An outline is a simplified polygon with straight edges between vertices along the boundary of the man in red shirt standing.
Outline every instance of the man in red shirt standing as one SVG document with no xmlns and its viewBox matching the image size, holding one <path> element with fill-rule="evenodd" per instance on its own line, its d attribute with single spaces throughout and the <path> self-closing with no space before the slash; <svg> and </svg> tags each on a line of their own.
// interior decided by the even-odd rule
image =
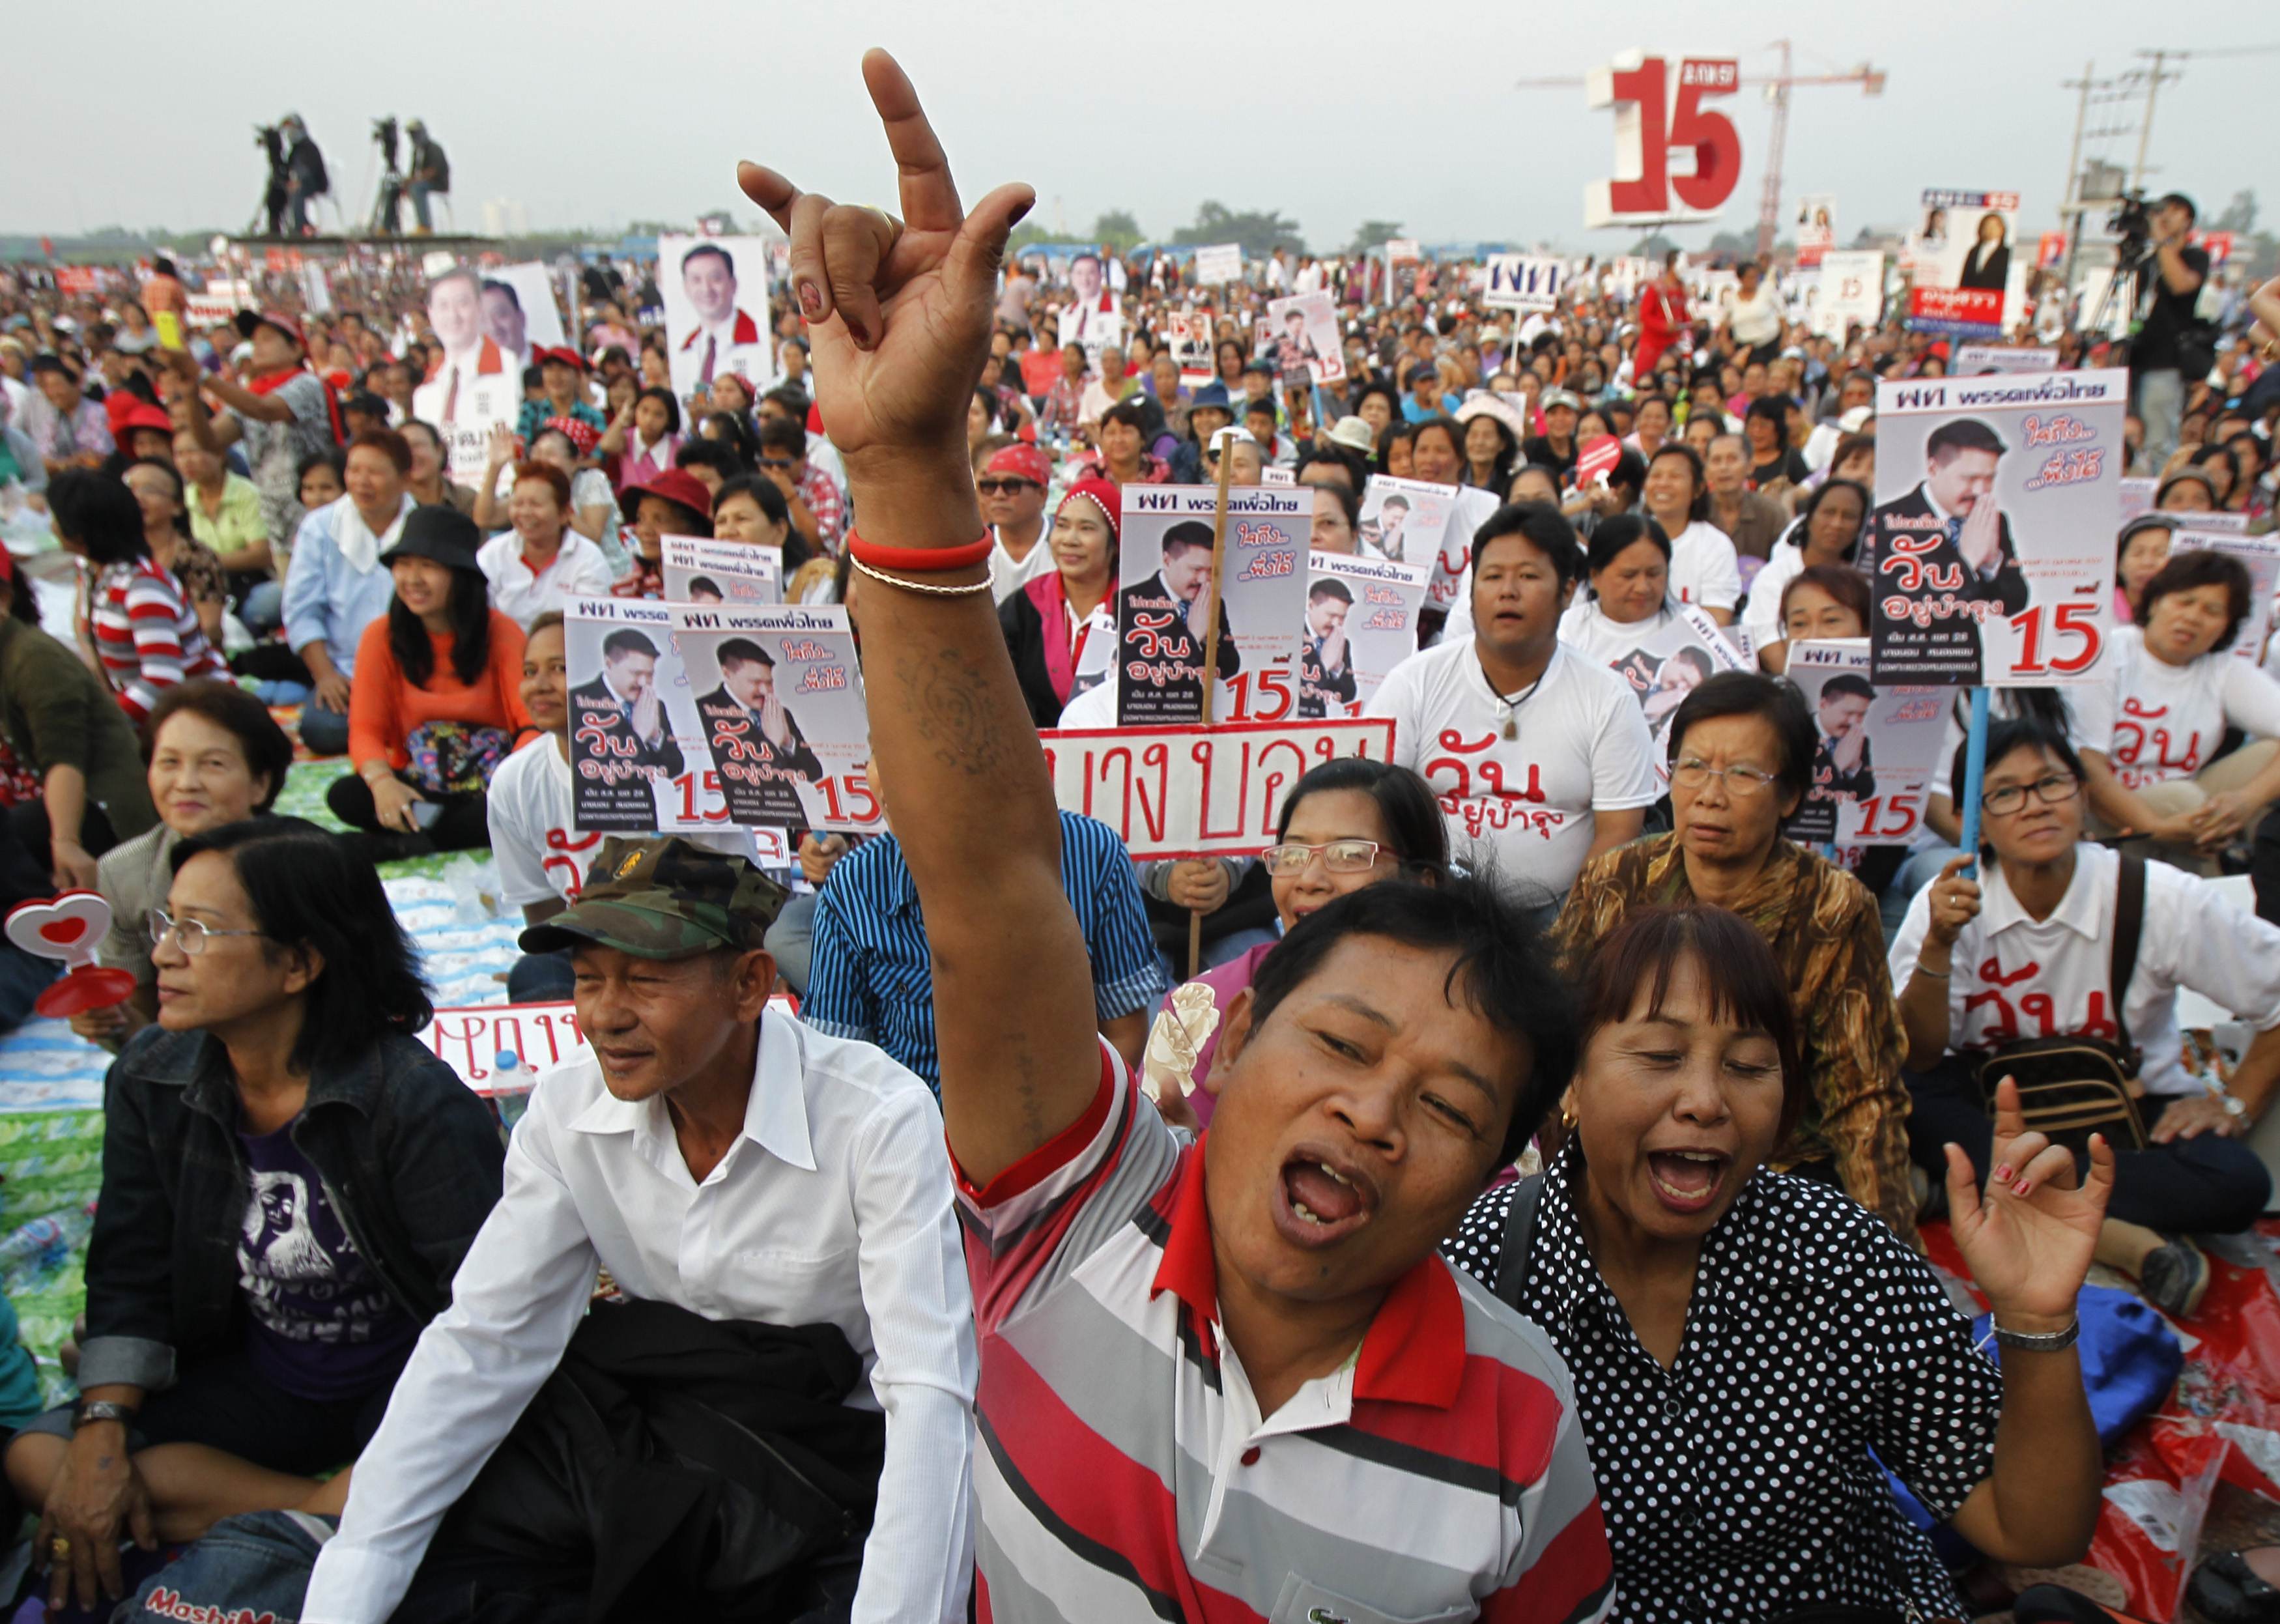
<svg viewBox="0 0 2280 1624">
<path fill-rule="evenodd" d="M 1644 390 L 1660 357 L 1691 320 L 1686 292 L 1678 273 L 1683 251 L 1672 249 L 1667 255 L 1662 273 L 1641 290 L 1638 302 L 1640 333 L 1635 350 L 1632 376 L 1635 386 Z"/>
</svg>

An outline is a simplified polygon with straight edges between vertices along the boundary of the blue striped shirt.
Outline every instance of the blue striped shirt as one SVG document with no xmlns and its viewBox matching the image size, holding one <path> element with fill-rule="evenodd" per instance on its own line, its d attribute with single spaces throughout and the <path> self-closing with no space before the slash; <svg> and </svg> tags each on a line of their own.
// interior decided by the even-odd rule
<svg viewBox="0 0 2280 1624">
<path fill-rule="evenodd" d="M 814 914 L 813 963 L 800 1018 L 828 1035 L 874 1043 L 939 1091 L 929 958 L 919 898 L 898 842 L 889 833 L 857 847 L 832 867 Z M 1090 957 L 1098 1019 L 1104 1022 L 1153 1006 L 1164 990 L 1158 955 L 1128 851 L 1116 831 L 1100 821 L 1065 811 L 1060 812 L 1063 886 L 1082 928 Z"/>
</svg>

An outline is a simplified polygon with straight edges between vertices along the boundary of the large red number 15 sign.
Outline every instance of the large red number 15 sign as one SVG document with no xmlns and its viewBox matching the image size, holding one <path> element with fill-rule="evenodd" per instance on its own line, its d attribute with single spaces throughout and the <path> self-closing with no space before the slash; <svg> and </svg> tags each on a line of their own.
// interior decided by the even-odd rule
<svg viewBox="0 0 2280 1624">
<path fill-rule="evenodd" d="M 1587 227 L 1711 219 L 1730 196 L 1738 181 L 1742 154 L 1738 133 L 1724 113 L 1704 110 L 1703 98 L 1732 94 L 1739 86 L 1737 65 L 1732 59 L 1684 58 L 1674 72 L 1661 57 L 1629 53 L 1586 77 L 1590 106 L 1616 108 L 1616 177 L 1588 185 L 1585 209 Z M 1683 156 L 1675 173 L 1671 159 L 1674 150 Z"/>
</svg>

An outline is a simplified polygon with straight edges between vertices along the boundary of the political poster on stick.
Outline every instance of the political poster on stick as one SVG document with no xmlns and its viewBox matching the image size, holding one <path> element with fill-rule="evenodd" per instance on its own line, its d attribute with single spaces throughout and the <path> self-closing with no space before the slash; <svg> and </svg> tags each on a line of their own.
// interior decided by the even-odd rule
<svg viewBox="0 0 2280 1624">
<path fill-rule="evenodd" d="M 550 269 L 541 262 L 524 262 L 485 271 L 482 288 L 486 327 L 503 347 L 512 347 L 526 359 L 535 346 L 560 347 L 567 342 L 555 298 Z"/>
<path fill-rule="evenodd" d="M 1511 253 L 1488 255 L 1485 263 L 1485 279 L 1481 297 L 1484 305 L 1523 311 L 1548 312 L 1556 309 L 1567 279 L 1567 261 L 1557 257 Z"/>
<path fill-rule="evenodd" d="M 775 350 L 769 324 L 768 242 L 761 237 L 663 235 L 659 236 L 657 281 L 664 303 L 664 325 L 669 372 L 674 394 L 682 400 L 721 374 L 740 373 L 763 392 L 779 381 Z"/>
<path fill-rule="evenodd" d="M 2276 589 L 2280 589 L 2280 536 L 2222 533 L 2200 523 L 2210 517 L 2246 518 L 2243 515 L 2180 514 L 2196 527 L 2174 534 L 2170 545 L 2170 557 L 2189 550 L 2205 550 L 2226 554 L 2238 559 L 2248 571 L 2251 585 L 2248 615 L 2237 630 L 2229 650 L 2235 658 L 2260 663 L 2272 629 L 2276 606 Z"/>
<path fill-rule="evenodd" d="M 1196 251 L 1190 280 L 1198 284 L 1214 285 L 1241 281 L 1244 273 L 1243 252 L 1239 242 L 1201 246 Z"/>
<path fill-rule="evenodd" d="M 1919 219 L 1908 243 L 1914 269 L 1906 324 L 1911 330 L 1981 337 L 1999 337 L 2009 324 L 2008 293 L 2019 205 L 2018 193 L 1931 189 L 1922 193 Z"/>
<path fill-rule="evenodd" d="M 1821 264 L 1834 247 L 1837 234 L 1834 220 L 1836 201 L 1833 194 L 1806 194 L 1800 196 L 1795 221 L 1798 266 L 1811 267 Z"/>
<path fill-rule="evenodd" d="M 1876 682 L 2038 687 L 2098 681 L 2112 636 L 2114 541 L 2119 524 L 2127 373 L 2108 369 L 1978 378 L 1952 377 L 1879 384 L 1876 401 L 1877 502 L 1868 522 L 1873 677 Z"/>
<path fill-rule="evenodd" d="M 1173 725 L 1204 721 L 1202 677 L 1211 614 L 1218 617 L 1217 666 L 1210 720 L 1277 720 L 1288 716 L 1297 698 L 1292 686 L 1301 629 L 1313 493 L 1297 487 L 1235 487 L 1229 491 L 1224 538 L 1225 581 L 1213 581 L 1213 519 L 1218 492 L 1211 486 L 1128 486 L 1123 489 L 1117 622 L 1117 715 L 1119 727 Z"/>
<path fill-rule="evenodd" d="M 751 827 L 874 832 L 884 827 L 882 811 L 867 781 L 870 750 L 861 679 L 847 611 L 840 606 L 704 609 L 668 604 L 675 619 L 675 646 L 684 664 L 707 752 L 735 822 Z"/>
<path fill-rule="evenodd" d="M 666 601 L 702 604 L 724 603 L 739 606 L 770 606 L 782 603 L 782 572 L 781 546 L 669 535 L 661 537 L 662 587 Z"/>
<path fill-rule="evenodd" d="M 1792 642 L 1786 673 L 1801 692 L 1816 725 L 1811 788 L 1783 830 L 1791 839 L 1851 846 L 1909 843 L 1921 827 L 1925 798 L 1946 735 L 1952 690 L 1940 687 L 1877 685 L 1871 678 L 1868 639 Z"/>
<path fill-rule="evenodd" d="M 1310 558 L 1300 666 L 1298 716 L 1305 719 L 1360 713 L 1395 665 L 1418 650 L 1418 620 L 1427 596 L 1431 566 L 1314 550 Z"/>
<path fill-rule="evenodd" d="M 565 607 L 565 655 L 570 717 L 569 758 L 573 778 L 573 827 L 582 831 L 637 833 L 714 830 L 732 820 L 701 742 L 701 730 L 687 675 L 674 643 L 673 612 L 664 604 L 602 598 L 573 600 Z"/>
<path fill-rule="evenodd" d="M 1165 342 L 1180 366 L 1182 384 L 1199 385 L 1209 383 L 1215 377 L 1214 339 L 1211 317 L 1197 311 L 1182 311 L 1169 313 L 1165 319 Z"/>
<path fill-rule="evenodd" d="M 429 279 L 426 309 L 435 343 L 425 379 L 413 389 L 413 415 L 436 427 L 451 479 L 472 488 L 480 484 L 489 463 L 489 444 L 495 427 L 513 424 L 522 402 L 522 354 L 500 343 L 485 319 L 485 304 L 500 305 L 498 295 L 486 295 L 481 276 L 474 268 L 451 265 Z"/>
<path fill-rule="evenodd" d="M 1847 342 L 1852 323 L 1871 330 L 1879 324 L 1883 303 L 1884 256 L 1880 252 L 1860 250 L 1830 251 L 1822 258 L 1819 268 L 1819 289 L 1812 311 L 1813 331 L 1842 343 Z"/>
<path fill-rule="evenodd" d="M 1269 300 L 1267 309 L 1267 343 L 1262 347 L 1279 380 L 1287 384 L 1302 369 L 1317 386 L 1341 382 L 1346 374 L 1336 312 L 1329 293 L 1316 292 Z"/>
<path fill-rule="evenodd" d="M 1040 735 L 1060 808 L 1100 820 L 1118 830 L 1136 859 L 1252 854 L 1275 844 L 1282 805 L 1299 777 L 1321 763 L 1348 756 L 1390 761 L 1394 723 L 1385 718 L 1341 718 L 1311 721 L 1238 722 L 1213 727 L 1050 730 Z"/>
</svg>

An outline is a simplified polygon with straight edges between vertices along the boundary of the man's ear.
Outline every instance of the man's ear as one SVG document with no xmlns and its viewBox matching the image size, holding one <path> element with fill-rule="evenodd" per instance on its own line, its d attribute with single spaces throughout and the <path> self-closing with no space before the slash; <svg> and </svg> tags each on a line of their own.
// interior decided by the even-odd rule
<svg viewBox="0 0 2280 1624">
<path fill-rule="evenodd" d="M 777 979 L 777 968 L 774 958 L 763 948 L 741 952 L 734 961 L 728 978 L 736 1017 L 739 1022 L 757 1020 L 764 1011 Z"/>
<path fill-rule="evenodd" d="M 1247 986 L 1236 996 L 1224 1018 L 1210 1074 L 1204 1086 L 1215 1095 L 1220 1092 L 1227 1070 L 1237 1062 L 1253 1033 L 1257 1001 L 1252 989 Z"/>
</svg>

